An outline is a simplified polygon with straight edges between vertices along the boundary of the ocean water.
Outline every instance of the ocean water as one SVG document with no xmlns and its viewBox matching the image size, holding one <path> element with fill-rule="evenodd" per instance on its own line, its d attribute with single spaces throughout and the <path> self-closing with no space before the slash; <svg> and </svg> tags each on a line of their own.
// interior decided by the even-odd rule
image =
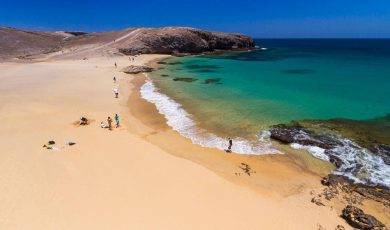
<svg viewBox="0 0 390 230">
<path fill-rule="evenodd" d="M 226 137 L 234 138 L 233 152 L 245 154 L 258 154 L 279 153 L 277 149 L 273 148 L 267 131 L 271 125 L 302 120 L 323 120 L 341 118 L 356 120 L 367 120 L 385 116 L 390 113 L 390 40 L 368 39 L 261 39 L 255 41 L 263 49 L 217 55 L 174 58 L 167 60 L 168 64 L 162 65 L 160 69 L 152 74 L 151 80 L 142 87 L 141 93 L 144 98 L 156 104 L 160 112 L 165 115 L 170 126 L 199 145 L 226 149 Z M 327 157 L 317 150 L 315 156 L 326 161 Z M 379 178 L 375 181 L 388 180 L 388 178 Z"/>
</svg>

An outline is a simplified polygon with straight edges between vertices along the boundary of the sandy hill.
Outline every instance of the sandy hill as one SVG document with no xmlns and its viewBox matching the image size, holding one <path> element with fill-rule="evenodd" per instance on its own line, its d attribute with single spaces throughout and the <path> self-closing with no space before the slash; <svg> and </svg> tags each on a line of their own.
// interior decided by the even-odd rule
<svg viewBox="0 0 390 230">
<path fill-rule="evenodd" d="M 1 27 L 0 30 L 0 59 L 4 58 L 31 55 L 52 52 L 61 48 L 61 43 L 66 36 L 66 34 L 55 33 L 51 32 L 32 31 L 28 31 L 5 27 Z"/>
</svg>

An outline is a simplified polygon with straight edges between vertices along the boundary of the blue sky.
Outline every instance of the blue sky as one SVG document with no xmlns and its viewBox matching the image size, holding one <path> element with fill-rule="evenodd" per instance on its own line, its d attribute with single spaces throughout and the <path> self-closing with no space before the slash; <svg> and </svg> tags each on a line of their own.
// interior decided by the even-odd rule
<svg viewBox="0 0 390 230">
<path fill-rule="evenodd" d="M 366 37 L 377 38 L 390 37 L 390 0 L 278 0 L 261 1 L 247 0 L 227 0 L 223 1 L 209 0 L 198 0 L 194 1 L 182 0 L 139 0 L 135 1 L 69 0 L 57 1 L 41 0 L 37 1 L 1 0 L 0 5 L 0 25 L 27 29 L 60 30 L 104 31 L 136 26 L 154 27 L 169 26 L 188 26 L 210 30 L 245 33 L 255 37 L 264 38 L 282 37 L 287 38 L 306 37 L 353 37 L 362 38 Z"/>
</svg>

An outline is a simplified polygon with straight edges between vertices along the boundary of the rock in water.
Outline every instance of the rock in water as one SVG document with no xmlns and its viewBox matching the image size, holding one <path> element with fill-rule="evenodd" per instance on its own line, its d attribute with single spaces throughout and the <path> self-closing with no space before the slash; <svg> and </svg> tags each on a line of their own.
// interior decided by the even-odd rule
<svg viewBox="0 0 390 230">
<path fill-rule="evenodd" d="M 191 82 L 197 81 L 197 79 L 195 78 L 181 77 L 176 77 L 178 78 L 174 78 L 173 81 L 179 81 L 192 83 Z"/>
<path fill-rule="evenodd" d="M 136 74 L 146 72 L 152 72 L 154 69 L 150 67 L 144 66 L 136 66 L 130 65 L 132 66 L 128 66 L 122 69 L 121 71 L 128 74 Z"/>
<path fill-rule="evenodd" d="M 387 230 L 387 229 L 384 224 L 380 222 L 374 217 L 370 215 L 366 214 L 360 209 L 351 205 L 349 205 L 344 208 L 342 212 L 342 216 L 352 227 L 360 229 L 369 230 Z"/>
<path fill-rule="evenodd" d="M 221 78 L 211 78 L 204 80 L 204 82 L 202 83 L 206 84 L 210 84 L 214 83 L 215 84 L 220 82 L 221 80 Z"/>
</svg>

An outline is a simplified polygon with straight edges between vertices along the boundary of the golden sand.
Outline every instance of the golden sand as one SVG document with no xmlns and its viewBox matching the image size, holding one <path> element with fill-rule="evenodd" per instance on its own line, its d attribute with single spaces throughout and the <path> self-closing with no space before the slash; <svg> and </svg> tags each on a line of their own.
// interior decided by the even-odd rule
<svg viewBox="0 0 390 230">
<path fill-rule="evenodd" d="M 143 75 L 135 76 L 119 72 L 120 68 L 130 64 L 127 56 L 92 57 L 87 60 L 47 60 L 36 63 L 0 63 L 0 118 L 1 122 L 0 137 L 0 229 L 311 229 L 335 229 L 338 223 L 351 230 L 341 217 L 339 210 L 318 206 L 310 202 L 310 191 L 320 189 L 319 177 L 328 172 L 328 167 L 315 172 L 305 165 L 306 161 L 294 154 L 255 156 L 228 154 L 222 151 L 197 146 L 168 127 L 163 117 L 158 114 L 154 106 L 140 98 L 137 89 L 144 80 Z M 100 122 L 116 113 L 120 115 L 123 126 L 112 131 L 100 128 Z M 155 55 L 141 55 L 132 64 L 141 65 L 163 56 Z M 74 126 L 80 115 L 94 120 L 89 126 Z M 243 163 L 250 165 L 254 172 L 249 177 L 239 167 Z M 41 147 L 50 140 L 55 140 L 57 149 L 52 150 Z M 112 89 L 119 86 L 119 99 L 114 98 Z M 65 145 L 67 141 L 76 142 L 73 146 Z M 119 85 L 113 82 L 113 75 L 118 79 Z M 114 67 L 113 62 L 118 63 L 118 68 Z"/>
</svg>

